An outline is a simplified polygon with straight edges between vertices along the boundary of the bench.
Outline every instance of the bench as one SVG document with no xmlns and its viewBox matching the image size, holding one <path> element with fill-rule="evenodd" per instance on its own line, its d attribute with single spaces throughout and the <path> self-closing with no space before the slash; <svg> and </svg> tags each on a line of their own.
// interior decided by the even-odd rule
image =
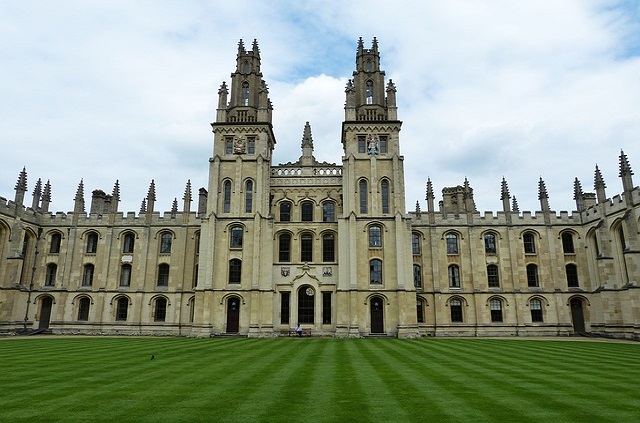
<svg viewBox="0 0 640 423">
<path fill-rule="evenodd" d="M 311 336 L 311 329 L 309 329 L 303 328 L 302 331 L 301 336 Z M 298 336 L 298 335 L 295 329 L 291 329 L 288 331 L 288 335 L 289 337 L 294 336 Z"/>
</svg>

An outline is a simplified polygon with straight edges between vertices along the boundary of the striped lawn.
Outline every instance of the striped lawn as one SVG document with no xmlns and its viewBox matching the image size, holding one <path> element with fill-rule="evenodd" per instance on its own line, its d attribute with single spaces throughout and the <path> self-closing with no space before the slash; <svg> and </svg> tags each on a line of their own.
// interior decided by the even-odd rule
<svg viewBox="0 0 640 423">
<path fill-rule="evenodd" d="M 0 339 L 0 422 L 165 422 L 225 421 L 394 422 L 629 422 L 640 421 L 640 344 L 544 340 L 448 339 L 399 340 L 395 339 L 227 339 L 54 337 Z"/>
</svg>

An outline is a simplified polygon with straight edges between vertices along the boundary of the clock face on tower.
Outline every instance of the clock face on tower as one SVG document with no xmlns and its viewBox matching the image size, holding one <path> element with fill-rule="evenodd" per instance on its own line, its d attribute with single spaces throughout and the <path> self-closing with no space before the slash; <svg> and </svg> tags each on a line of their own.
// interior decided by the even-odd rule
<svg viewBox="0 0 640 423">
<path fill-rule="evenodd" d="M 314 296 L 315 292 L 313 288 L 309 287 L 305 291 L 308 296 Z"/>
</svg>

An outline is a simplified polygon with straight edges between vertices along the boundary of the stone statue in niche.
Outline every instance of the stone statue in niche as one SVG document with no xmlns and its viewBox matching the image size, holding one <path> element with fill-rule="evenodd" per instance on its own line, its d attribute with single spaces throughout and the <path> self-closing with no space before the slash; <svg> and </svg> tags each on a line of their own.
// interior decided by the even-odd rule
<svg viewBox="0 0 640 423">
<path fill-rule="evenodd" d="M 370 134 L 367 136 L 368 154 L 373 155 L 377 155 L 379 150 L 378 149 L 379 143 L 378 138 L 376 135 Z"/>
</svg>

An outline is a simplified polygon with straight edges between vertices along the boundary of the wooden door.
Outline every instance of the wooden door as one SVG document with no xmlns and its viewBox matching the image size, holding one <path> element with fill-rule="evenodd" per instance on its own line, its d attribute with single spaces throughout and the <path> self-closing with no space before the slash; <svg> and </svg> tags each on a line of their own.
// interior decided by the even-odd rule
<svg viewBox="0 0 640 423">
<path fill-rule="evenodd" d="M 240 301 L 238 297 L 233 297 L 228 300 L 227 305 L 227 333 L 239 333 L 239 317 Z"/>
<path fill-rule="evenodd" d="M 371 333 L 384 333 L 384 326 L 383 305 L 383 301 L 380 297 L 375 297 L 371 299 L 370 307 L 371 329 Z"/>
</svg>

